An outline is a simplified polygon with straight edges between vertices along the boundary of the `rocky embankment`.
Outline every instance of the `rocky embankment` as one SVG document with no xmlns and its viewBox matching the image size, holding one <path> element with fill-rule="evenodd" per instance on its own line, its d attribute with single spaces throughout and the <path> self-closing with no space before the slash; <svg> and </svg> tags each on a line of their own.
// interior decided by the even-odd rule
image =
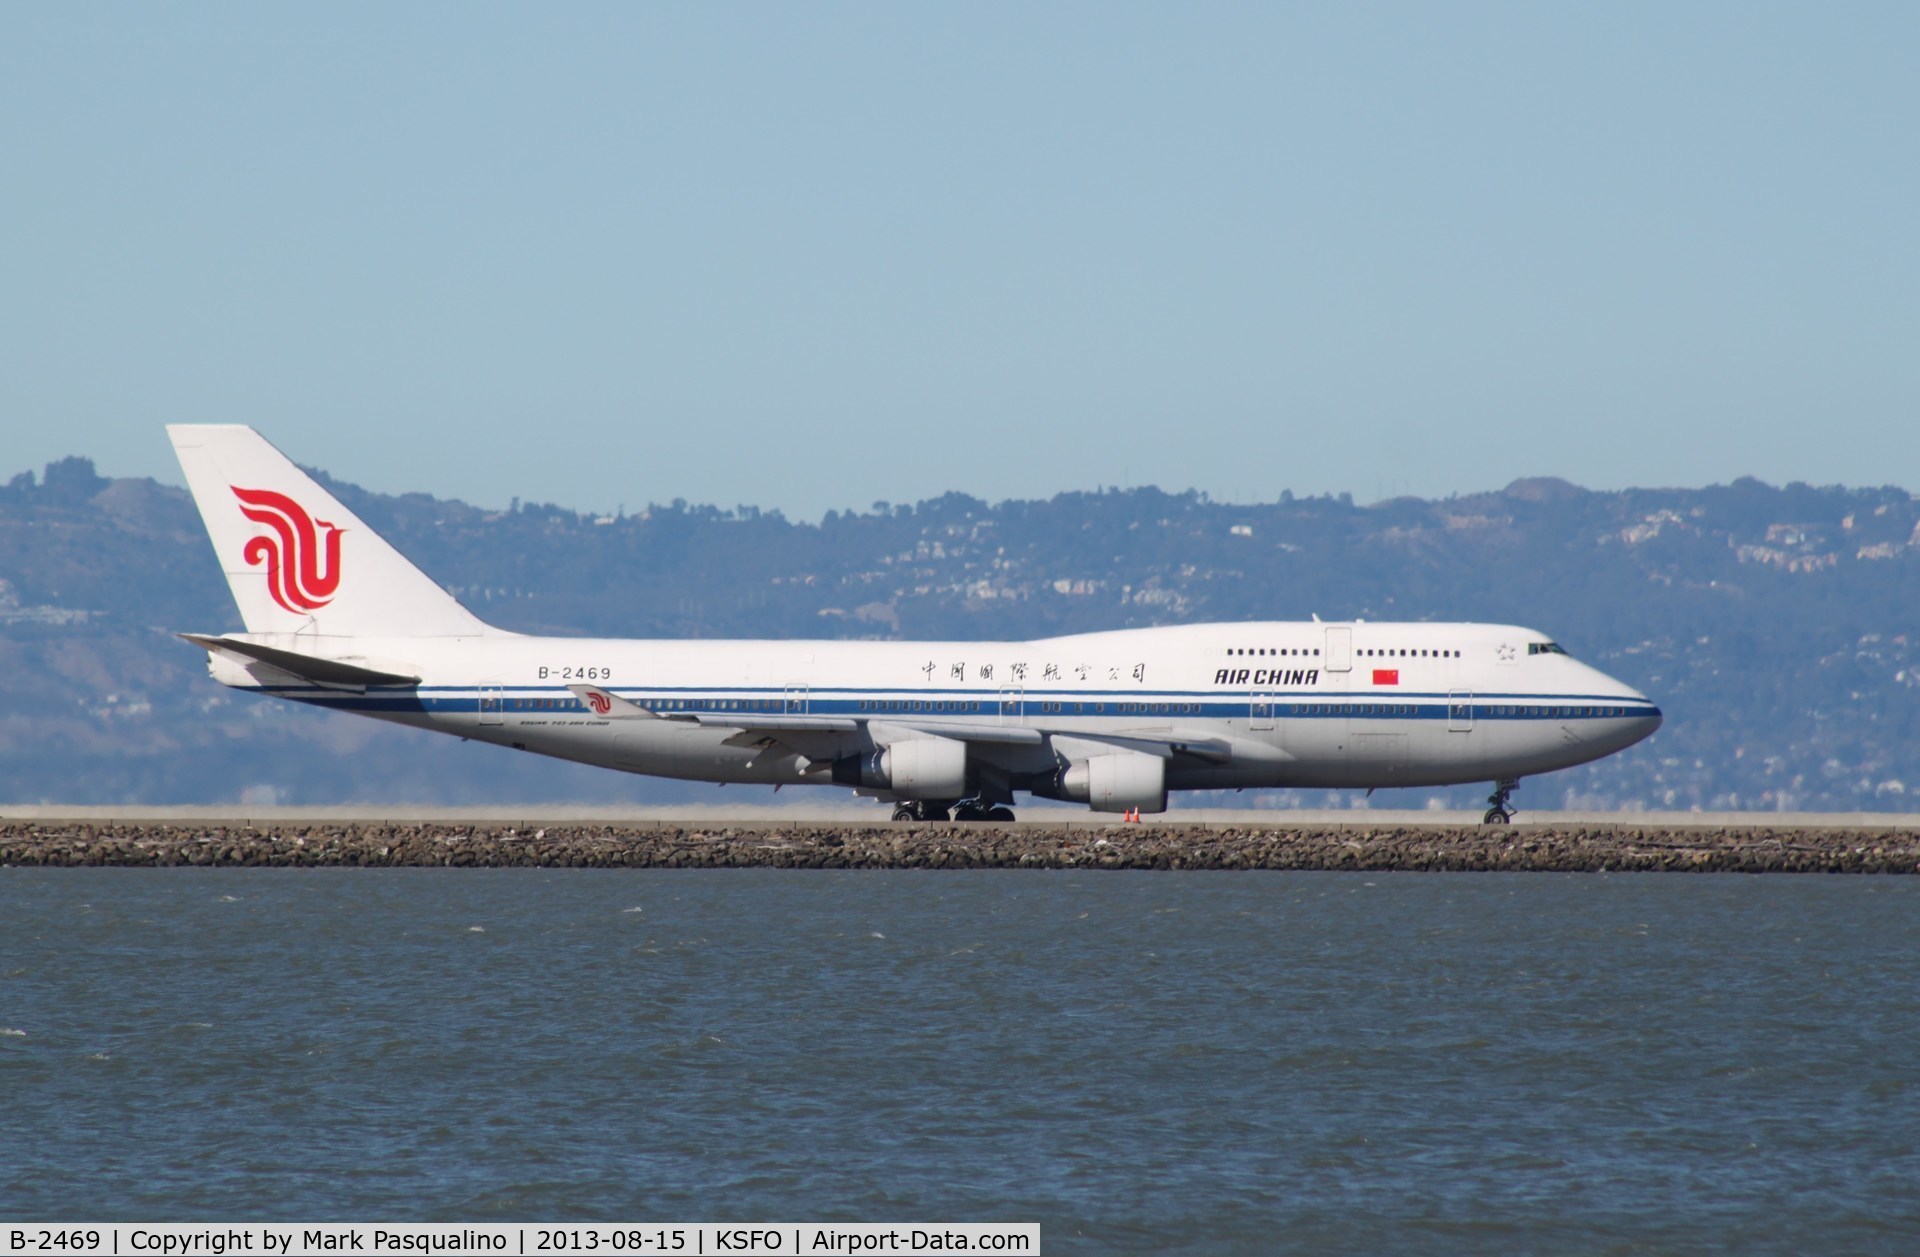
<svg viewBox="0 0 1920 1257">
<path fill-rule="evenodd" d="M 0 866 L 459 867 L 958 869 L 963 868 L 1420 871 L 1920 873 L 1920 832 L 1882 829 L 1654 828 L 1619 825 L 1480 827 L 1235 827 L 1138 824 L 1091 827 L 964 825 L 840 826 L 816 823 L 753 826 L 561 825 L 533 828 L 481 825 L 361 823 L 224 826 L 197 824 L 0 822 Z"/>
</svg>

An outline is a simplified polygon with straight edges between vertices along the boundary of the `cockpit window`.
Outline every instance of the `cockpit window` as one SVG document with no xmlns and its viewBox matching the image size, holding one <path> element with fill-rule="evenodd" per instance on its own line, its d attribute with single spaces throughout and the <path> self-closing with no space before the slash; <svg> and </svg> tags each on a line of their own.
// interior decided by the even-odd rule
<svg viewBox="0 0 1920 1257">
<path fill-rule="evenodd" d="M 1528 655 L 1554 654 L 1565 655 L 1568 654 L 1559 644 L 1551 642 L 1535 642 L 1528 645 Z"/>
</svg>

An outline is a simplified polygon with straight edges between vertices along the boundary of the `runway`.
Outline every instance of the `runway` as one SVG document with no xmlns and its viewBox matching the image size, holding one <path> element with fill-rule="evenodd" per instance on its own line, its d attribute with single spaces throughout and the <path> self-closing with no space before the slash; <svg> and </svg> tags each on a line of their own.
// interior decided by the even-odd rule
<svg viewBox="0 0 1920 1257">
<path fill-rule="evenodd" d="M 886 806 L 858 801 L 782 805 L 685 805 L 669 807 L 587 807 L 551 802 L 505 806 L 451 807 L 380 804 L 305 806 L 260 806 L 241 804 L 144 805 L 0 804 L 0 821 L 49 824 L 282 826 L 292 824 L 405 824 L 506 826 L 533 828 L 565 825 L 627 828 L 822 825 L 892 827 Z M 1920 830 L 1920 814 L 1869 812 L 1621 812 L 1534 810 L 1521 807 L 1516 813 L 1516 826 L 1621 826 L 1665 830 L 1720 828 Z M 1142 819 L 1150 827 L 1241 829 L 1252 827 L 1456 827 L 1477 825 L 1480 810 L 1297 809 L 1182 808 Z M 1016 828 L 1108 828 L 1122 823 L 1117 815 L 1096 813 L 1079 806 L 1030 804 L 1019 808 Z"/>
</svg>

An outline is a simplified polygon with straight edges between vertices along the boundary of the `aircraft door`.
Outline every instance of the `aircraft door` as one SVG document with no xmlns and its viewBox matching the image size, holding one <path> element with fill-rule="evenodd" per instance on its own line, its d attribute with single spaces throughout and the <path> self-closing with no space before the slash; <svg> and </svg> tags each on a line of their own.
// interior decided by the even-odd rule
<svg viewBox="0 0 1920 1257">
<path fill-rule="evenodd" d="M 785 686 L 783 708 L 784 714 L 795 715 L 808 715 L 810 702 L 810 693 L 808 685 L 791 685 Z"/>
<path fill-rule="evenodd" d="M 482 725 L 499 725 L 503 723 L 503 704 L 501 686 L 483 686 L 479 688 L 478 713 L 478 723 Z"/>
<path fill-rule="evenodd" d="M 1024 719 L 1024 692 L 1022 687 L 1002 687 L 999 692 L 999 715 L 1002 723 L 1018 723 Z"/>
<path fill-rule="evenodd" d="M 1473 725 L 1473 696 L 1471 690 L 1450 690 L 1448 697 L 1448 731 L 1453 732 L 1471 732 Z"/>
<path fill-rule="evenodd" d="M 1256 692 L 1251 695 L 1249 726 L 1250 731 L 1272 730 L 1275 726 L 1274 721 L 1276 703 L 1274 695 L 1270 692 Z"/>
<path fill-rule="evenodd" d="M 1348 626 L 1328 626 L 1325 631 L 1325 671 L 1332 673 L 1344 673 L 1352 670 L 1352 628 Z"/>
</svg>

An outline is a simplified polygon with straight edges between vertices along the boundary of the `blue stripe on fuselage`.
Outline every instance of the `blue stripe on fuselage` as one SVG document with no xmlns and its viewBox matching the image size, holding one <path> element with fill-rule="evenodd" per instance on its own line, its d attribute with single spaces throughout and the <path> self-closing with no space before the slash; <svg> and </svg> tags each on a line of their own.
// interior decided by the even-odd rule
<svg viewBox="0 0 1920 1257">
<path fill-rule="evenodd" d="M 1470 719 L 1474 721 L 1623 719 L 1661 716 L 1661 710 L 1649 700 L 1604 695 L 1478 694 L 1459 700 L 1434 692 L 1398 695 L 1312 692 L 1220 692 L 1162 691 L 1147 695 L 1117 691 L 1079 691 L 1035 697 L 1031 691 L 1004 706 L 997 691 L 838 690 L 830 697 L 812 691 L 802 705 L 791 705 L 787 690 L 674 687 L 634 687 L 614 692 L 643 706 L 657 697 L 680 705 L 654 704 L 667 714 L 740 715 L 746 724 L 755 715 L 807 714 L 869 718 L 946 716 L 951 717 L 1175 717 L 1244 721 L 1259 703 L 1258 719 Z M 481 686 L 433 686 L 393 693 L 357 693 L 307 686 L 241 687 L 278 697 L 347 711 L 447 715 L 479 713 Z M 562 686 L 487 687 L 488 714 L 589 714 L 578 698 Z M 534 700 L 559 704 L 536 708 L 517 705 Z M 840 696 L 885 695 L 885 699 Z"/>
</svg>

